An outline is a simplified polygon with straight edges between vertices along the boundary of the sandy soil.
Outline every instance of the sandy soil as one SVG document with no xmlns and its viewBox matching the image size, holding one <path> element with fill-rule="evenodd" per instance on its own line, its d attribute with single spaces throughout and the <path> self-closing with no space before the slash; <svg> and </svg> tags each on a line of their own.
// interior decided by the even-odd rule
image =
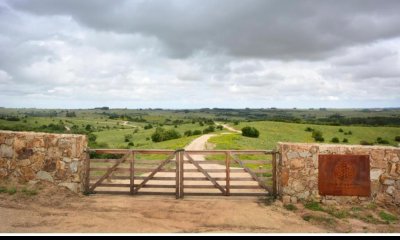
<svg viewBox="0 0 400 240">
<path fill-rule="evenodd" d="M 7 233 L 34 233 L 43 232 L 74 233 L 103 233 L 112 232 L 141 233 L 167 233 L 230 232 L 264 233 L 279 232 L 327 232 L 323 228 L 311 225 L 292 213 L 282 209 L 278 204 L 267 205 L 263 202 L 255 198 L 248 198 L 244 199 L 236 198 L 214 197 L 210 198 L 198 197 L 186 198 L 182 200 L 177 200 L 171 197 L 103 195 L 80 196 L 46 187 L 39 195 L 31 197 L 24 197 L 16 195 L 0 194 L 0 232 Z"/>
</svg>

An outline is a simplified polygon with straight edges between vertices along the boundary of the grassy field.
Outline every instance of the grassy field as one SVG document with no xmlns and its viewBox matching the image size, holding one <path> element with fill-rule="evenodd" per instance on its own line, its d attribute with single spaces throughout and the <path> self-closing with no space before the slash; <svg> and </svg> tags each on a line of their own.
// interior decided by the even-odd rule
<svg viewBox="0 0 400 240">
<path fill-rule="evenodd" d="M 394 141 L 395 136 L 400 136 L 400 128 L 392 127 L 371 127 L 349 126 L 332 126 L 320 125 L 304 124 L 288 123 L 265 121 L 258 122 L 245 122 L 233 127 L 239 130 L 246 126 L 256 127 L 260 132 L 259 138 L 254 138 L 244 137 L 239 134 L 220 135 L 212 138 L 208 141 L 216 145 L 216 149 L 274 149 L 277 142 L 296 142 L 311 143 L 315 142 L 311 135 L 311 132 L 304 131 L 308 127 L 321 131 L 325 140 L 325 143 L 329 143 L 333 137 L 339 138 L 341 144 L 360 144 L 361 141 L 375 142 L 378 137 L 389 141 L 389 145 L 397 146 L 398 143 Z M 342 142 L 344 138 L 348 138 L 348 143 L 344 143 Z M 352 135 L 346 135 L 343 133 L 351 131 Z M 339 132 L 340 127 L 344 132 Z"/>
</svg>

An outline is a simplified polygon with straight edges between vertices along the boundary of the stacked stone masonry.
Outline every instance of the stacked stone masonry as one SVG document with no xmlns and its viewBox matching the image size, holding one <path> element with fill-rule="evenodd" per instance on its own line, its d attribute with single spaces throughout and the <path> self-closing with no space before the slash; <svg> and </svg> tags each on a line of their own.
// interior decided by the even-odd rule
<svg viewBox="0 0 400 240">
<path fill-rule="evenodd" d="M 372 202 L 383 205 L 400 206 L 400 148 L 393 147 L 373 146 L 343 145 L 315 144 L 285 143 L 279 143 L 278 145 L 280 156 L 278 167 L 278 192 L 284 203 L 294 203 L 300 200 L 311 201 L 309 200 L 320 201 L 327 204 L 336 204 Z M 318 154 L 339 154 L 370 155 L 370 167 L 371 197 L 344 196 L 320 196 L 318 188 Z"/>
<path fill-rule="evenodd" d="M 29 132 L 22 132 L 0 131 L 0 180 L 9 180 L 24 183 L 31 181 L 43 180 L 52 182 L 58 185 L 66 187 L 75 192 L 80 192 L 83 188 L 84 169 L 86 156 L 87 141 L 86 136 L 82 135 L 60 134 L 53 134 Z"/>
</svg>

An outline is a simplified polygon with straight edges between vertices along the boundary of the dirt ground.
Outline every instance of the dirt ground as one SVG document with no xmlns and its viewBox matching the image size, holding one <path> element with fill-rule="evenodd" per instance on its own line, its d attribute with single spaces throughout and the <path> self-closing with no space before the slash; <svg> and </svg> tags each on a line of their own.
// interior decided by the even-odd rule
<svg viewBox="0 0 400 240">
<path fill-rule="evenodd" d="M 96 195 L 84 196 L 71 193 L 66 189 L 53 186 L 46 183 L 38 183 L 35 188 L 39 190 L 35 196 L 28 196 L 19 190 L 13 195 L 5 193 L 0 193 L 0 232 L 5 233 L 318 233 L 341 232 L 395 232 L 399 232 L 400 225 L 374 224 L 369 224 L 351 219 L 344 222 L 340 219 L 331 227 L 332 223 L 312 222 L 303 220 L 304 210 L 296 212 L 286 210 L 279 201 L 268 201 L 256 198 L 222 197 L 188 197 L 182 200 L 177 200 L 172 197 L 105 195 Z"/>
</svg>

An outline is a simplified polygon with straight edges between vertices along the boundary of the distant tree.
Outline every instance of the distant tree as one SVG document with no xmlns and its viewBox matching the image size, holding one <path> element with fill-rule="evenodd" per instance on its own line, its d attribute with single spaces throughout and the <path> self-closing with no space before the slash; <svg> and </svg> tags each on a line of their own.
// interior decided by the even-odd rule
<svg viewBox="0 0 400 240">
<path fill-rule="evenodd" d="M 346 138 L 345 138 L 341 141 L 344 143 L 348 143 L 348 139 Z"/>
<path fill-rule="evenodd" d="M 154 128 L 153 127 L 153 125 L 152 124 L 148 124 L 144 126 L 144 128 L 145 130 L 150 129 Z"/>
<path fill-rule="evenodd" d="M 312 139 L 313 137 L 315 141 L 320 142 L 324 142 L 324 140 L 322 132 L 318 130 L 314 130 L 312 133 Z"/>
<path fill-rule="evenodd" d="M 339 128 L 338 132 L 344 132 L 342 128 Z"/>
<path fill-rule="evenodd" d="M 180 138 L 182 136 L 177 131 L 173 129 L 167 130 L 163 129 L 165 128 L 158 127 L 151 137 L 153 142 L 160 142 L 168 140 Z"/>
<path fill-rule="evenodd" d="M 203 130 L 203 134 L 205 134 L 210 133 L 215 131 L 215 127 L 214 126 L 210 126 L 208 127 Z"/>
<path fill-rule="evenodd" d="M 242 136 L 250 137 L 254 138 L 258 138 L 259 136 L 259 132 L 256 128 L 248 126 L 247 126 L 243 128 L 242 129 Z"/>
<path fill-rule="evenodd" d="M 334 136 L 331 140 L 332 143 L 339 143 L 339 138 L 335 137 Z"/>
<path fill-rule="evenodd" d="M 365 140 L 361 140 L 360 143 L 362 145 L 373 145 L 373 143 L 371 142 L 369 142 Z"/>
<path fill-rule="evenodd" d="M 202 133 L 202 131 L 200 130 L 194 130 L 192 134 L 193 135 L 201 135 Z"/>
<path fill-rule="evenodd" d="M 66 113 L 66 117 L 76 117 L 76 113 L 75 112 L 71 112 L 67 111 Z"/>
<path fill-rule="evenodd" d="M 218 125 L 216 128 L 219 130 L 223 130 L 223 126 L 222 125 Z"/>
<path fill-rule="evenodd" d="M 184 132 L 184 135 L 187 136 L 192 136 L 192 134 L 193 134 L 191 130 L 188 130 Z"/>
<path fill-rule="evenodd" d="M 234 125 L 238 125 L 239 123 L 240 122 L 236 120 L 232 123 L 234 123 Z"/>
<path fill-rule="evenodd" d="M 313 128 L 309 127 L 308 127 L 304 130 L 307 132 L 312 132 L 313 130 Z"/>
</svg>

